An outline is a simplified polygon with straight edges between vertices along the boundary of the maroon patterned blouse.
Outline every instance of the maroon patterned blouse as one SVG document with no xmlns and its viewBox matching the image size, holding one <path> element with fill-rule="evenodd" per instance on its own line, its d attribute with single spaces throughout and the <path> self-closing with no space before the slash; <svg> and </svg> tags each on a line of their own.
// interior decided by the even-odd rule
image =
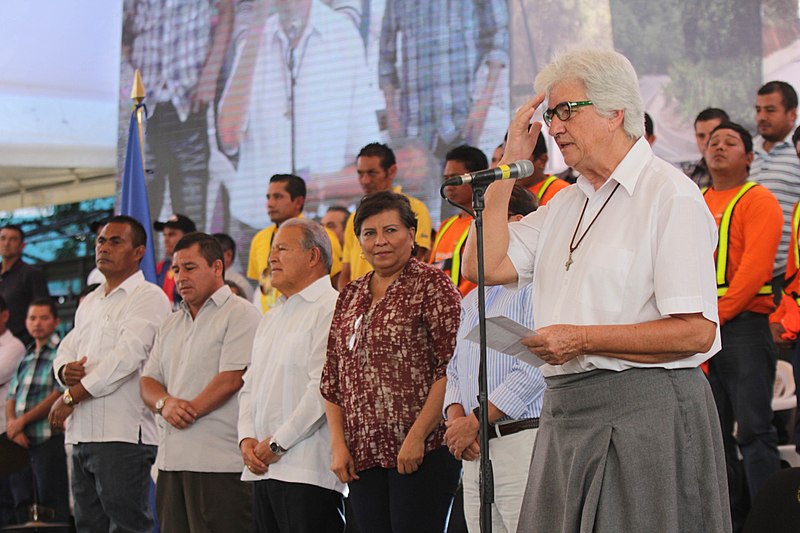
<svg viewBox="0 0 800 533">
<path fill-rule="evenodd" d="M 368 290 L 373 271 L 349 283 L 339 296 L 328 340 L 327 359 L 321 378 L 321 392 L 325 398 L 343 409 L 345 435 L 358 472 L 374 467 L 393 468 L 397 467 L 397 455 L 407 434 L 423 407 L 433 383 L 446 376 L 446 366 L 454 350 L 460 318 L 460 296 L 454 284 L 441 270 L 411 258 L 396 281 L 388 287 L 385 296 L 371 307 L 372 296 Z M 425 454 L 443 446 L 444 424 L 430 434 L 425 443 Z"/>
</svg>

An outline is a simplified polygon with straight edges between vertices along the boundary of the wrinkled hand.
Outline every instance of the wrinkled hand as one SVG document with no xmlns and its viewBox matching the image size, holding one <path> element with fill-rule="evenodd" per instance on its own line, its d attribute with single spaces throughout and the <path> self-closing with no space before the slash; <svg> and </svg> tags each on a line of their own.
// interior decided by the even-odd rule
<svg viewBox="0 0 800 533">
<path fill-rule="evenodd" d="M 185 429 L 194 423 L 197 418 L 197 412 L 193 405 L 188 401 L 179 398 L 169 397 L 164 403 L 161 414 L 164 419 L 174 427 L 178 429 Z"/>
<path fill-rule="evenodd" d="M 775 323 L 770 323 L 770 328 L 772 335 L 773 340 L 776 346 L 781 349 L 791 349 L 794 343 L 793 341 L 782 338 L 786 331 L 782 324 L 778 322 Z"/>
<path fill-rule="evenodd" d="M 48 416 L 49 423 L 53 428 L 61 431 L 65 431 L 65 424 L 66 420 L 72 413 L 75 407 L 71 405 L 67 405 L 63 403 L 63 398 L 59 397 L 53 405 Z"/>
<path fill-rule="evenodd" d="M 255 475 L 264 475 L 268 470 L 268 465 L 261 461 L 254 452 L 258 442 L 255 438 L 244 438 L 240 444 L 240 449 L 245 466 Z"/>
<path fill-rule="evenodd" d="M 508 135 L 503 159 L 504 163 L 508 163 L 529 158 L 535 147 L 541 127 L 541 123 L 536 122 L 531 125 L 530 121 L 539 105 L 544 101 L 545 97 L 544 93 L 540 93 L 530 100 L 525 103 L 517 110 L 508 130 Z"/>
<path fill-rule="evenodd" d="M 85 364 L 87 360 L 87 356 L 83 356 L 80 360 L 68 363 L 65 365 L 62 376 L 65 384 L 69 387 L 77 385 L 86 374 L 85 368 Z"/>
<path fill-rule="evenodd" d="M 480 454 L 480 443 L 478 439 L 477 439 L 467 447 L 462 453 L 462 460 L 473 461 L 479 458 Z"/>
<path fill-rule="evenodd" d="M 332 444 L 331 471 L 335 473 L 340 482 L 347 483 L 353 480 L 358 480 L 359 476 L 357 475 L 353 458 L 346 444 L 344 443 Z"/>
<path fill-rule="evenodd" d="M 411 474 L 417 471 L 421 465 L 424 458 L 425 441 L 409 432 L 404 440 L 397 457 L 397 469 L 400 474 Z"/>
<path fill-rule="evenodd" d="M 536 330 L 536 335 L 523 338 L 521 342 L 535 355 L 551 365 L 561 365 L 584 353 L 584 348 L 587 344 L 586 329 L 580 326 L 572 325 L 552 325 Z"/>
<path fill-rule="evenodd" d="M 445 434 L 445 441 L 451 453 L 456 459 L 461 460 L 464 451 L 473 443 L 477 440 L 480 425 L 474 414 L 470 413 L 469 415 L 452 418 L 446 421 L 445 424 L 448 429 Z"/>
<path fill-rule="evenodd" d="M 29 439 L 27 437 L 24 433 L 20 433 L 15 436 L 16 437 L 11 438 L 11 440 L 20 446 L 27 449 L 30 447 Z"/>
<path fill-rule="evenodd" d="M 279 456 L 273 453 L 270 448 L 269 443 L 271 439 L 271 436 L 269 436 L 257 444 L 254 451 L 255 455 L 263 462 L 267 465 L 272 464 L 280 460 L 282 456 Z"/>
</svg>

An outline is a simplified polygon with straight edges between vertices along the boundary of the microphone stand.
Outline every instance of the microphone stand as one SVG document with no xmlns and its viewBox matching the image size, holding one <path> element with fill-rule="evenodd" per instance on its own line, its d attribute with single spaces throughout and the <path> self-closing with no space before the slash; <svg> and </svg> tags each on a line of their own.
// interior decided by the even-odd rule
<svg viewBox="0 0 800 533">
<path fill-rule="evenodd" d="M 485 205 L 484 196 L 487 185 L 473 185 L 473 206 L 477 243 L 478 275 L 477 279 L 480 343 L 479 386 L 478 402 L 479 406 L 479 432 L 481 453 L 480 454 L 480 474 L 479 479 L 481 508 L 480 519 L 480 533 L 492 533 L 492 505 L 494 501 L 494 485 L 492 465 L 489 454 L 489 439 L 487 358 L 485 283 L 484 241 L 483 236 L 483 220 L 482 216 Z"/>
<path fill-rule="evenodd" d="M 483 221 L 482 214 L 485 207 L 484 194 L 489 185 L 488 182 L 474 181 L 470 183 L 473 190 L 473 211 L 450 201 L 444 193 L 444 184 L 440 190 L 440 195 L 453 205 L 473 216 L 476 230 L 478 266 L 477 284 L 480 342 L 480 355 L 478 383 L 480 458 L 479 478 L 480 496 L 480 533 L 492 533 L 492 505 L 494 501 L 494 488 L 493 471 L 489 451 L 488 389 L 487 364 L 486 306 L 485 297 L 485 269 L 483 227 Z"/>
</svg>

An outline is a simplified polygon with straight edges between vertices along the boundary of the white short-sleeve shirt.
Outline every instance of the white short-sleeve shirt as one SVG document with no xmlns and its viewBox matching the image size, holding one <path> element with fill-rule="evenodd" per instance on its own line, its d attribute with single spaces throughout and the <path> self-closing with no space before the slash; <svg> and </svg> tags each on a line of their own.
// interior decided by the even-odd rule
<svg viewBox="0 0 800 533">
<path fill-rule="evenodd" d="M 611 325 L 633 324 L 657 320 L 673 314 L 698 313 L 718 324 L 716 287 L 713 255 L 717 237 L 716 225 L 696 185 L 678 170 L 655 156 L 646 141 L 642 138 L 637 141 L 606 182 L 597 191 L 584 176 L 579 176 L 577 184 L 561 191 L 545 206 L 509 227 L 510 239 L 508 255 L 519 275 L 519 284 L 534 281 L 533 307 L 536 311 L 536 324 L 539 328 L 554 324 Z M 544 375 L 575 373 L 596 369 L 621 370 L 636 367 L 684 368 L 698 366 L 721 348 L 718 326 L 716 337 L 710 351 L 672 362 L 644 364 L 596 355 L 583 355 L 559 366 L 545 365 L 541 368 Z M 566 269 L 571 241 L 587 198 L 586 210 L 573 242 L 577 242 L 617 185 L 621 184 L 572 255 L 573 263 Z"/>
</svg>

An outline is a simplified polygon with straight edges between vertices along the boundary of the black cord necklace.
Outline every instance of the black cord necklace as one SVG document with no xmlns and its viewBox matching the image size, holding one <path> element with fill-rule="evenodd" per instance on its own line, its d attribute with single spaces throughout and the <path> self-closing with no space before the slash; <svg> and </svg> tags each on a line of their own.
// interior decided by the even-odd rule
<svg viewBox="0 0 800 533">
<path fill-rule="evenodd" d="M 591 221 L 576 243 L 575 242 L 575 238 L 576 238 L 589 201 L 588 196 L 585 202 L 579 219 L 569 245 L 569 254 L 568 259 L 565 264 L 565 270 L 568 271 L 573 261 L 572 257 L 573 253 L 581 243 L 591 228 L 592 226 L 616 192 L 620 185 L 618 182 L 612 192 L 603 204 L 600 209 Z"/>
</svg>

